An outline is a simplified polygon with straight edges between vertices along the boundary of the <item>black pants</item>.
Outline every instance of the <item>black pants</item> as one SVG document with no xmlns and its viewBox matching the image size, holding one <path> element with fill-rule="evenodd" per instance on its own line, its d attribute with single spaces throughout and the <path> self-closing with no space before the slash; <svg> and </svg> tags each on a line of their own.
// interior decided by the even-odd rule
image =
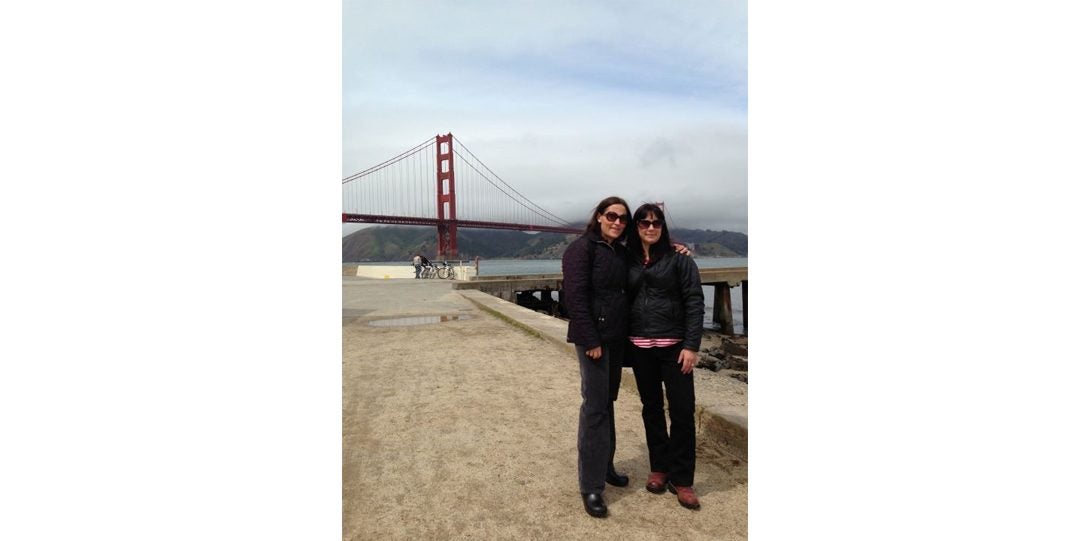
<svg viewBox="0 0 1090 541">
<path fill-rule="evenodd" d="M 578 474 L 580 490 L 584 494 L 604 491 L 606 471 L 613 460 L 616 444 L 615 423 L 613 402 L 618 396 L 623 358 L 625 347 L 623 342 L 602 345 L 602 356 L 595 360 L 586 357 L 586 348 L 575 346 L 580 367 L 582 400 L 578 428 Z"/>
<path fill-rule="evenodd" d="M 678 486 L 692 486 L 695 468 L 695 398 L 693 374 L 681 374 L 681 366 L 677 361 L 682 348 L 681 344 L 668 347 L 640 348 L 628 343 L 629 353 L 633 360 L 633 369 L 643 407 L 642 411 L 651 469 L 656 472 L 665 472 L 672 483 Z M 669 405 L 670 428 L 668 433 L 664 412 L 663 385 Z"/>
</svg>

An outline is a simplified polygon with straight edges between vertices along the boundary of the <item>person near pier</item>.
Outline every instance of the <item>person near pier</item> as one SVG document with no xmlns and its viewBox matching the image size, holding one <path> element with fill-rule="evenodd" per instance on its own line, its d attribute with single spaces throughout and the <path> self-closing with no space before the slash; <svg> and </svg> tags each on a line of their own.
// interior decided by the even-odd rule
<svg viewBox="0 0 1090 541">
<path fill-rule="evenodd" d="M 594 517 L 606 517 L 608 509 L 602 495 L 606 483 L 616 486 L 626 486 L 629 478 L 615 471 L 613 463 L 616 441 L 613 403 L 618 395 L 627 327 L 628 307 L 624 290 L 629 258 L 623 242 L 626 227 L 631 221 L 627 203 L 619 197 L 608 197 L 599 202 L 592 213 L 583 235 L 571 243 L 562 255 L 564 302 L 569 318 L 567 341 L 574 344 L 580 369 L 582 402 L 578 421 L 578 482 L 586 512 Z"/>
<path fill-rule="evenodd" d="M 423 267 L 431 265 L 430 260 L 421 254 L 416 254 L 413 259 L 413 263 L 416 271 L 416 278 L 419 279 L 421 271 Z"/>
<path fill-rule="evenodd" d="M 703 330 L 704 298 L 698 268 L 692 258 L 681 256 L 673 251 L 663 210 L 654 204 L 644 204 L 633 213 L 634 227 L 629 228 L 627 244 L 634 257 L 629 267 L 626 287 L 630 305 L 628 348 L 640 397 L 651 471 L 646 486 L 647 491 L 662 495 L 667 489 L 676 494 L 679 504 L 690 509 L 699 509 L 700 503 L 693 489 L 696 456 L 694 368 L 699 358 L 698 354 Z M 669 431 L 664 413 L 663 386 L 669 405 Z"/>
</svg>

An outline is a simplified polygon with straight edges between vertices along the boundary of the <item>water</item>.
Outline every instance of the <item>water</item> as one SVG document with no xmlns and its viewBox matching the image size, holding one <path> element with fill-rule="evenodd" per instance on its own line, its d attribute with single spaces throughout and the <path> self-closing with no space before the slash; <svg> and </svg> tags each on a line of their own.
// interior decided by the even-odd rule
<svg viewBox="0 0 1090 541">
<path fill-rule="evenodd" d="M 480 260 L 479 277 L 529 274 L 557 274 L 562 272 L 560 259 L 541 260 L 492 259 Z M 748 266 L 748 257 L 722 258 L 703 258 L 699 257 L 694 259 L 700 268 L 731 268 Z M 735 333 L 743 334 L 742 315 L 742 298 L 741 287 L 734 287 L 730 289 L 732 312 Z M 714 286 L 703 286 L 705 306 L 704 328 L 717 330 L 718 326 L 712 320 L 712 307 Z M 407 262 L 396 262 L 368 263 L 345 263 L 364 265 L 396 265 L 400 264 L 411 265 Z M 464 266 L 473 266 L 473 261 L 463 262 Z M 555 291 L 552 298 L 557 299 Z M 457 267 L 457 262 L 450 262 Z"/>
<path fill-rule="evenodd" d="M 386 327 L 409 326 L 433 324 L 450 321 L 455 321 L 471 319 L 471 316 L 465 315 L 454 315 L 450 316 L 444 315 L 442 316 L 425 316 L 398 318 L 375 320 L 369 322 L 369 326 L 380 327 Z"/>
</svg>

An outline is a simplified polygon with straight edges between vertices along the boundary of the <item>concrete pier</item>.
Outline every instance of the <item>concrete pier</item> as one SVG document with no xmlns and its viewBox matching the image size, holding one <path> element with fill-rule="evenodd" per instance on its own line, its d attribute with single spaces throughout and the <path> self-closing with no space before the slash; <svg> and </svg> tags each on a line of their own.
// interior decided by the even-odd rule
<svg viewBox="0 0 1090 541">
<path fill-rule="evenodd" d="M 642 488 L 649 470 L 638 397 L 628 368 L 617 409 L 618 437 L 616 465 L 632 478 L 629 487 L 607 487 L 604 494 L 611 516 L 604 520 L 588 517 L 581 507 L 576 476 L 576 428 L 580 398 L 578 368 L 570 345 L 563 341 L 566 323 L 478 291 L 456 289 L 451 281 L 400 279 L 371 279 L 343 276 L 343 535 L 345 539 L 401 538 L 532 539 L 608 538 L 625 539 L 745 539 L 747 534 L 748 474 L 746 446 L 747 386 L 733 379 L 697 369 L 698 451 L 695 487 L 704 508 L 695 512 L 680 507 L 672 494 L 654 495 Z"/>
<path fill-rule="evenodd" d="M 563 289 L 563 277 L 561 273 L 530 275 L 495 276 L 479 277 L 474 266 L 458 262 L 453 264 L 454 279 L 461 283 L 453 286 L 458 289 L 475 289 L 498 297 L 510 302 L 518 302 L 520 294 L 535 295 L 543 301 L 551 298 L 551 292 L 558 291 L 562 301 Z M 700 268 L 702 285 L 714 286 L 712 319 L 727 334 L 734 335 L 734 326 L 729 288 L 742 286 L 743 333 L 748 334 L 748 268 Z M 401 279 L 414 278 L 414 268 L 410 265 L 343 265 L 343 275 L 380 279 Z"/>
<path fill-rule="evenodd" d="M 543 298 L 547 292 L 560 291 L 561 300 L 563 293 L 563 274 L 496 276 L 481 277 L 453 285 L 457 289 L 475 289 L 514 303 L 519 292 L 540 292 Z M 741 286 L 743 290 L 743 326 L 748 332 L 748 323 L 747 318 L 748 268 L 716 268 L 700 269 L 701 284 L 714 286 L 713 319 L 726 334 L 734 334 L 732 310 L 729 292 L 729 288 Z"/>
</svg>

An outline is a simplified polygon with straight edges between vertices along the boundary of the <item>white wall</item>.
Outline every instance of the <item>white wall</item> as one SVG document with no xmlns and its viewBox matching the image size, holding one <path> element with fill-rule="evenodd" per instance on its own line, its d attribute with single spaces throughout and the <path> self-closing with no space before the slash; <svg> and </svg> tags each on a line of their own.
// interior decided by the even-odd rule
<svg viewBox="0 0 1090 541">
<path fill-rule="evenodd" d="M 363 277 L 381 279 L 413 279 L 415 276 L 415 271 L 412 265 L 407 264 L 405 265 L 395 265 L 369 266 L 361 265 L 357 267 L 356 276 Z M 473 279 L 476 275 L 474 267 L 470 266 L 460 267 L 456 266 L 452 268 L 457 272 L 455 278 L 461 280 Z"/>
</svg>

